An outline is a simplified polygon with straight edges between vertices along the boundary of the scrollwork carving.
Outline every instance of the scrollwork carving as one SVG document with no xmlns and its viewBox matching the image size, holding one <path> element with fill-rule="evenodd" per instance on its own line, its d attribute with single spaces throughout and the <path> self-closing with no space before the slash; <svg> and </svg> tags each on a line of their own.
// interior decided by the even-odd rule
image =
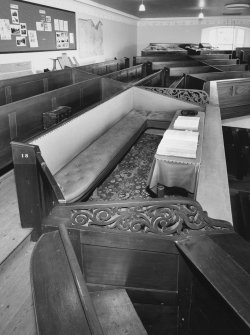
<svg viewBox="0 0 250 335">
<path fill-rule="evenodd" d="M 209 103 L 209 99 L 208 94 L 204 91 L 200 90 L 180 89 L 156 87 L 144 87 L 142 88 L 159 94 L 160 94 L 172 97 L 173 98 L 177 99 L 196 104 L 200 105 L 204 105 L 208 103 Z"/>
<path fill-rule="evenodd" d="M 231 225 L 224 221 L 210 219 L 197 202 L 193 201 L 188 202 L 186 201 L 182 203 L 177 201 L 163 202 L 160 201 L 159 204 L 147 202 L 133 205 L 133 204 L 126 205 L 126 203 L 116 204 L 112 205 L 107 203 L 106 206 L 87 208 L 79 208 L 72 209 L 71 223 L 73 227 L 79 228 L 84 227 L 95 227 L 123 231 L 159 234 L 169 236 L 179 234 L 184 231 L 193 230 L 210 229 L 230 229 Z"/>
</svg>

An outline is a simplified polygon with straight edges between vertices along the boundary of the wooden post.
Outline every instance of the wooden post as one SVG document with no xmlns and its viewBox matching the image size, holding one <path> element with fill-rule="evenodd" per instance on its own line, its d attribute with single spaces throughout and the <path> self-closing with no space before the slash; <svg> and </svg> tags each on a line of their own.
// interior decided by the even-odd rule
<svg viewBox="0 0 250 335">
<path fill-rule="evenodd" d="M 28 145 L 23 143 L 11 142 L 13 158 L 16 187 L 21 223 L 22 227 L 26 228 L 29 227 L 33 227 L 39 230 L 41 226 L 42 212 L 42 207 L 43 209 L 40 193 L 38 171 L 36 159 L 36 152 L 40 149 L 36 146 Z"/>
<path fill-rule="evenodd" d="M 125 68 L 129 68 L 130 66 L 130 59 L 128 57 L 124 57 L 125 61 Z"/>
</svg>

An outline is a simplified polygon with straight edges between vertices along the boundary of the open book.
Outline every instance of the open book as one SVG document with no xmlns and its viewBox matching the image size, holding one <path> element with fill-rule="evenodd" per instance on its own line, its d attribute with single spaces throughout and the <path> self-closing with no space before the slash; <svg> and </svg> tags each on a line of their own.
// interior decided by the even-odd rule
<svg viewBox="0 0 250 335">
<path fill-rule="evenodd" d="M 175 121 L 174 124 L 173 128 L 175 129 L 179 129 L 190 130 L 198 131 L 200 117 L 188 116 L 178 116 Z"/>
<path fill-rule="evenodd" d="M 159 145 L 157 150 L 156 155 L 165 156 L 174 156 L 190 158 L 196 158 L 196 153 L 198 144 L 199 132 L 188 131 L 178 130 L 171 130 L 166 131 Z"/>
</svg>

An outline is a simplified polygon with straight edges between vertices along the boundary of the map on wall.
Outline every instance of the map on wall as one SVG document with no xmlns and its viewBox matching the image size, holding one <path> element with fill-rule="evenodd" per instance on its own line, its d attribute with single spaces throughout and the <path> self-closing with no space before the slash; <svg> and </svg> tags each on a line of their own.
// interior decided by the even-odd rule
<svg viewBox="0 0 250 335">
<path fill-rule="evenodd" d="M 103 45 L 103 25 L 101 21 L 100 21 L 95 25 L 92 19 L 87 20 L 79 19 L 78 22 L 79 45 L 79 47 L 80 58 L 85 58 L 104 54 Z"/>
</svg>

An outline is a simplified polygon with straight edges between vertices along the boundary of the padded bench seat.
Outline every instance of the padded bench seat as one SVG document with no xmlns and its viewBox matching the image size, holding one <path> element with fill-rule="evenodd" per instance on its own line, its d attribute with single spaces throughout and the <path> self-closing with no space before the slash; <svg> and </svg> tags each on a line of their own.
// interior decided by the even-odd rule
<svg viewBox="0 0 250 335">
<path fill-rule="evenodd" d="M 134 110 L 132 110 L 112 127 L 73 159 L 55 174 L 54 178 L 61 189 L 67 203 L 71 203 L 77 201 L 86 194 L 93 188 L 93 184 L 102 178 L 103 173 L 105 173 L 113 160 L 123 152 L 124 145 L 127 143 L 127 149 L 129 149 L 131 141 L 141 133 L 146 127 L 146 123 L 147 119 L 144 113 L 139 113 Z"/>
</svg>

